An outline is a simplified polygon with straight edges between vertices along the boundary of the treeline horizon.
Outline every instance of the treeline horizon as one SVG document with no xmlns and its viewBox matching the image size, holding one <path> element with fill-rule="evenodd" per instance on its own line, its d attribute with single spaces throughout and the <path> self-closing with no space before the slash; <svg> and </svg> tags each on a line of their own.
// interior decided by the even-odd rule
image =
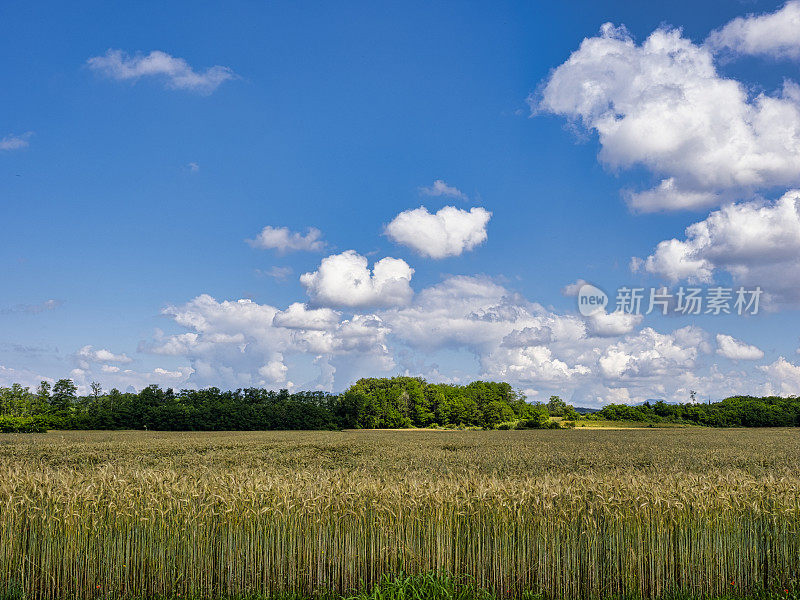
<svg viewBox="0 0 800 600">
<path fill-rule="evenodd" d="M 187 431 L 216 430 L 332 430 L 358 428 L 470 427 L 490 428 L 504 422 L 529 419 L 539 413 L 539 420 L 549 420 L 546 409 L 527 403 L 524 396 L 507 383 L 477 381 L 463 386 L 447 384 L 431 384 L 421 378 L 395 377 L 361 379 L 341 394 L 313 391 L 290 392 L 251 388 L 223 391 L 215 387 L 198 390 L 174 390 L 151 385 L 138 392 L 122 392 L 114 388 L 105 394 L 98 384 L 92 384 L 92 394 L 78 396 L 76 385 L 69 379 L 62 379 L 51 385 L 45 381 L 34 391 L 17 384 L 0 389 L 0 432 L 21 431 L 44 431 L 48 429 L 136 429 Z"/>
<path fill-rule="evenodd" d="M 672 404 L 660 401 L 638 405 L 609 404 L 589 415 L 582 415 L 556 395 L 547 404 L 527 401 L 525 395 L 504 382 L 477 381 L 464 385 L 429 383 L 420 377 L 399 377 L 387 378 L 362 378 L 340 394 L 315 391 L 290 392 L 251 388 L 223 391 L 215 387 L 197 390 L 162 388 L 154 383 L 138 392 L 103 391 L 99 384 L 92 383 L 90 395 L 79 395 L 72 379 L 60 379 L 52 386 L 44 380 L 35 391 L 17 384 L 0 388 L 0 432 L 42 432 L 51 429 L 126 429 L 176 431 L 261 430 L 323 430 L 439 427 L 498 429 L 560 427 L 550 419 L 557 416 L 569 428 L 579 419 L 691 424 L 716 427 L 775 427 L 800 426 L 800 398 L 733 396 L 718 402 Z"/>
<path fill-rule="evenodd" d="M 613 421 L 631 421 L 658 424 L 663 423 L 691 424 L 716 427 L 800 427 L 800 397 L 792 396 L 785 397 L 775 396 L 760 397 L 750 396 L 731 396 L 720 401 L 711 403 L 683 403 L 671 404 L 663 401 L 647 402 L 640 405 L 609 404 L 593 414 L 597 417 Z"/>
</svg>

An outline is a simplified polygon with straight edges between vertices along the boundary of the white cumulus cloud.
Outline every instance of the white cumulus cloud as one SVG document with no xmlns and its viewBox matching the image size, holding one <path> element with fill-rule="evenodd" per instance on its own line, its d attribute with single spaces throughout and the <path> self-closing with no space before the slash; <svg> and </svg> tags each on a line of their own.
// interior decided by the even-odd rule
<svg viewBox="0 0 800 600">
<path fill-rule="evenodd" d="M 707 45 L 716 51 L 725 51 L 740 55 L 761 55 L 776 58 L 787 58 L 796 59 L 800 58 L 800 2 L 793 0 L 788 2 L 780 9 L 771 13 L 759 15 L 750 15 L 734 19 L 723 27 L 712 32 L 706 40 Z"/>
<path fill-rule="evenodd" d="M 499 348 L 489 356 L 485 362 L 486 368 L 490 370 L 493 376 L 506 380 L 548 382 L 566 381 L 579 376 L 584 376 L 591 373 L 590 368 L 579 364 L 571 367 L 565 362 L 553 356 L 552 350 L 545 346 L 534 345 L 518 348 Z"/>
<path fill-rule="evenodd" d="M 764 352 L 754 345 L 750 345 L 729 335 L 723 334 L 716 334 L 717 349 L 716 353 L 732 360 L 761 360 L 764 356 Z"/>
<path fill-rule="evenodd" d="M 649 211 L 700 208 L 744 197 L 757 190 L 782 185 L 800 184 L 800 92 L 797 85 L 788 80 L 782 89 L 772 94 L 753 94 L 741 82 L 719 75 L 712 51 L 683 37 L 679 29 L 663 28 L 656 30 L 641 45 L 635 42 L 625 29 L 606 23 L 597 37 L 586 38 L 566 62 L 556 68 L 544 84 L 540 97 L 529 100 L 535 110 L 561 115 L 598 133 L 601 149 L 599 160 L 614 169 L 644 166 L 660 179 L 660 183 L 648 191 L 627 193 L 628 201 L 634 210 Z"/>
<path fill-rule="evenodd" d="M 436 259 L 457 256 L 478 246 L 488 238 L 486 228 L 492 213 L 480 207 L 472 207 L 469 211 L 450 206 L 446 206 L 432 214 L 424 207 L 402 212 L 395 217 L 385 228 L 386 235 L 396 242 L 407 246 L 424 256 Z"/>
<path fill-rule="evenodd" d="M 634 266 L 672 281 L 711 282 L 715 270 L 724 270 L 731 274 L 737 284 L 751 287 L 760 286 L 767 297 L 778 303 L 797 303 L 800 299 L 800 190 L 791 190 L 774 202 L 754 201 L 725 206 L 713 212 L 704 220 L 690 225 L 686 230 L 685 240 L 673 239 L 660 242 L 653 253 L 643 261 L 634 261 Z"/>
<path fill-rule="evenodd" d="M 95 349 L 90 345 L 86 345 L 76 352 L 76 357 L 83 362 L 106 363 L 121 363 L 123 364 L 132 362 L 132 359 L 124 353 L 118 354 L 114 353 L 107 349 Z"/>
<path fill-rule="evenodd" d="M 792 395 L 796 395 L 800 394 L 800 366 L 791 363 L 782 356 L 774 362 L 768 365 L 758 367 L 768 378 L 768 383 L 764 392 L 768 394 Z"/>
<path fill-rule="evenodd" d="M 320 330 L 330 330 L 336 327 L 340 320 L 341 315 L 337 312 L 328 308 L 309 309 L 305 304 L 297 302 L 292 304 L 286 309 L 277 313 L 273 319 L 273 325 L 293 329 Z"/>
<path fill-rule="evenodd" d="M 604 377 L 619 380 L 651 378 L 667 378 L 693 371 L 700 352 L 709 352 L 705 332 L 693 326 L 688 326 L 669 334 L 662 334 L 649 327 L 629 336 L 605 349 L 598 361 L 600 372 Z"/>
<path fill-rule="evenodd" d="M 577 297 L 578 294 L 581 288 L 589 282 L 582 279 L 577 279 L 576 281 L 567 285 L 563 287 L 561 291 L 562 295 L 569 297 Z"/>
<path fill-rule="evenodd" d="M 229 388 L 256 386 L 340 390 L 360 377 L 396 374 L 425 375 L 440 381 L 503 380 L 536 392 L 539 398 L 558 393 L 572 402 L 594 405 L 610 402 L 637 402 L 657 398 L 673 401 L 688 401 L 690 390 L 715 398 L 736 393 L 767 393 L 800 389 L 800 369 L 783 360 L 762 368 L 744 361 L 744 349 L 738 351 L 743 364 L 725 373 L 713 362 L 721 356 L 713 350 L 708 332 L 693 326 L 662 332 L 649 327 L 636 330 L 636 319 L 616 321 L 614 313 L 598 324 L 577 315 L 556 313 L 486 277 L 452 276 L 411 296 L 406 306 L 362 308 L 350 314 L 296 302 L 283 309 L 247 300 L 219 301 L 204 294 L 182 305 L 167 307 L 164 312 L 182 331 L 169 335 L 159 332 L 139 350 L 188 363 L 190 367 L 160 366 L 164 373 L 146 372 L 138 374 L 114 366 L 103 373 L 111 381 L 143 383 L 146 377 L 187 387 L 214 385 Z M 351 252 L 363 277 L 369 276 L 367 260 Z M 726 346 L 726 338 L 718 338 L 717 350 Z M 453 355 L 458 357 L 457 367 L 452 366 Z"/>
<path fill-rule="evenodd" d="M 601 310 L 593 313 L 586 318 L 590 334 L 601 337 L 613 337 L 627 334 L 634 330 L 643 320 L 643 315 L 616 311 L 609 313 Z"/>
<path fill-rule="evenodd" d="M 333 385 L 332 374 L 341 374 L 343 384 L 348 383 L 348 374 L 359 367 L 369 372 L 384 373 L 396 366 L 386 344 L 387 328 L 377 315 L 355 315 L 347 320 L 331 309 L 311 309 L 301 303 L 294 303 L 284 310 L 244 299 L 235 301 L 218 301 L 207 295 L 202 295 L 182 305 L 165 307 L 163 313 L 186 331 L 170 335 L 157 331 L 154 339 L 142 345 L 141 350 L 156 355 L 183 357 L 189 360 L 191 368 L 190 384 L 198 386 L 213 385 L 232 388 L 256 386 L 269 387 L 290 387 L 291 357 L 312 357 L 321 372 L 313 387 L 330 390 Z"/>
<path fill-rule="evenodd" d="M 336 307 L 378 307 L 406 305 L 414 294 L 409 284 L 414 271 L 404 260 L 387 257 L 376 262 L 370 271 L 367 258 L 351 250 L 339 254 L 328 256 L 322 260 L 317 270 L 301 275 L 300 280 L 312 301 L 318 305 Z"/>
</svg>

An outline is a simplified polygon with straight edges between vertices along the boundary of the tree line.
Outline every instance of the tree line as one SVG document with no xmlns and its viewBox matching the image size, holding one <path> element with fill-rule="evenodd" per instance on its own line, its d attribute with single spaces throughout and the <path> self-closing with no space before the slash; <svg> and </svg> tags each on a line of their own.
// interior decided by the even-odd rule
<svg viewBox="0 0 800 600">
<path fill-rule="evenodd" d="M 615 404 L 607 405 L 597 412 L 592 417 L 616 421 L 633 421 L 655 423 L 680 423 L 719 427 L 777 427 L 800 426 L 800 398 L 794 396 L 784 397 L 771 396 L 767 397 L 733 396 L 720 401 L 711 403 L 693 403 L 670 404 L 660 401 L 634 406 Z"/>
<path fill-rule="evenodd" d="M 75 383 L 68 379 L 58 380 L 54 385 L 44 382 L 34 391 L 17 384 L 0 389 L 0 431 L 43 431 L 49 429 L 140 429 L 185 431 L 198 430 L 326 430 L 354 428 L 467 427 L 493 427 L 503 422 L 531 418 L 536 412 L 536 406 L 527 403 L 524 396 L 506 383 L 477 381 L 464 386 L 428 383 L 421 378 L 395 377 L 378 379 L 361 379 L 342 394 L 303 391 L 291 393 L 287 390 L 276 391 L 254 388 L 225 391 L 215 388 L 176 391 L 152 385 L 137 393 L 123 393 L 116 389 L 104 392 L 98 384 L 92 384 L 90 394 L 78 395 Z"/>
<path fill-rule="evenodd" d="M 661 401 L 634 406 L 613 403 L 590 415 L 582 415 L 556 395 L 546 403 L 528 403 L 524 395 L 505 382 L 476 381 L 466 385 L 436 384 L 415 377 L 362 378 L 341 394 L 312 391 L 288 392 L 251 388 L 225 391 L 215 388 L 176 391 L 151 385 L 138 392 L 103 391 L 99 384 L 93 383 L 89 394 L 79 395 L 73 381 L 64 378 L 52 384 L 44 382 L 34 391 L 18 384 L 0 388 L 0 432 L 39 432 L 51 429 L 140 429 L 186 431 L 215 430 L 328 430 L 382 428 L 462 427 L 509 429 L 570 427 L 580 418 L 655 423 L 680 423 L 719 427 L 800 426 L 800 398 L 734 396 L 718 402 L 671 404 Z"/>
</svg>

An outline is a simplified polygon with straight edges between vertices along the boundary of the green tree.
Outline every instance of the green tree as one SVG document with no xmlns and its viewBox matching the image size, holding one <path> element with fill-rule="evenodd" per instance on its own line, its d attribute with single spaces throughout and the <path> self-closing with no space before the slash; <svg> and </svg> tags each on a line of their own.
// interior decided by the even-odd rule
<svg viewBox="0 0 800 600">
<path fill-rule="evenodd" d="M 0 388 L 0 414 L 18 417 L 26 417 L 36 413 L 36 397 L 30 393 L 29 389 L 15 382 L 10 388 Z"/>
<path fill-rule="evenodd" d="M 433 408 L 435 422 L 441 425 L 447 425 L 452 423 L 452 414 L 453 410 L 452 403 L 444 391 L 438 385 L 429 385 L 426 389 L 426 395 L 429 399 L 429 403 Z"/>
<path fill-rule="evenodd" d="M 484 406 L 483 414 L 484 426 L 491 427 L 500 423 L 514 420 L 515 414 L 509 405 L 499 400 L 492 400 Z"/>
<path fill-rule="evenodd" d="M 46 381 L 41 381 L 36 392 L 37 412 L 45 412 L 50 405 L 51 384 Z"/>
<path fill-rule="evenodd" d="M 547 428 L 550 422 L 550 416 L 549 411 L 546 405 L 539 403 L 532 405 L 529 417 L 520 421 L 517 426 L 518 429 L 538 429 Z"/>
<path fill-rule="evenodd" d="M 550 416 L 561 417 L 567 412 L 567 405 L 565 401 L 558 396 L 550 396 L 547 406 L 547 410 Z"/>
<path fill-rule="evenodd" d="M 77 389 L 74 383 L 69 379 L 60 379 L 54 384 L 50 404 L 54 412 L 62 414 L 68 414 L 77 399 Z"/>
</svg>

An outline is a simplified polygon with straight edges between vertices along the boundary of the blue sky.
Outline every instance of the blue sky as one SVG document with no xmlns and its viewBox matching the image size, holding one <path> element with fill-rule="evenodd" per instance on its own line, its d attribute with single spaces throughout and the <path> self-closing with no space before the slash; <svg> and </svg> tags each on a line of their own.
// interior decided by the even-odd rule
<svg viewBox="0 0 800 600">
<path fill-rule="evenodd" d="M 0 10 L 3 90 L 0 105 L 0 205 L 4 225 L 0 250 L 0 385 L 71 375 L 84 389 L 92 380 L 123 389 L 148 385 L 344 389 L 355 377 L 409 374 L 440 381 L 507 379 L 535 398 L 558 392 L 580 405 L 659 398 L 683 401 L 691 388 L 714 398 L 736 393 L 800 393 L 797 318 L 800 234 L 792 191 L 800 186 L 800 95 L 790 82 L 799 78 L 798 4 L 681 2 L 662 7 L 644 3 L 351 3 L 327 6 L 293 3 L 168 3 L 52 5 L 8 2 Z M 582 318 L 565 287 L 579 280 L 588 280 L 612 295 L 618 286 L 760 285 L 766 292 L 759 315 Z M 388 286 L 371 272 L 351 278 L 388 257 Z M 695 222 L 710 235 L 690 237 L 683 231 Z M 659 194 L 641 194 L 669 181 Z M 308 227 L 321 232 L 312 245 Z"/>
</svg>

